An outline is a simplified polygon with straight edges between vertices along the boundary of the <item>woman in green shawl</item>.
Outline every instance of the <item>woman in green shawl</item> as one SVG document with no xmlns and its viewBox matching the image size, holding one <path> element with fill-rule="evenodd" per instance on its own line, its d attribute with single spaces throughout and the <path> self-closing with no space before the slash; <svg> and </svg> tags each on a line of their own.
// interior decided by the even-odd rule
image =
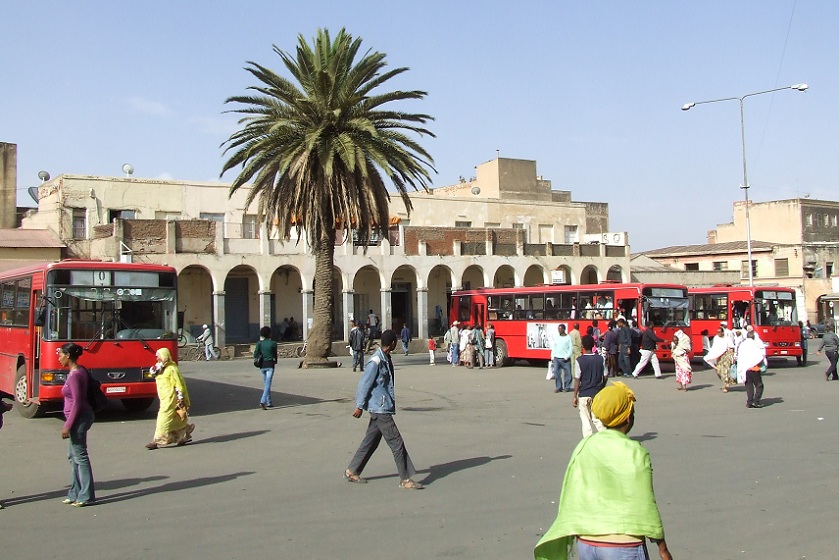
<svg viewBox="0 0 839 560">
<path fill-rule="evenodd" d="M 634 393 L 623 383 L 615 382 L 600 391 L 592 400 L 592 413 L 608 428 L 582 440 L 574 450 L 563 481 L 557 518 L 551 527 L 538 543 L 534 551 L 535 560 L 566 560 L 576 541 L 579 560 L 645 560 L 649 558 L 645 542 L 647 538 L 657 543 L 661 560 L 673 560 L 666 544 L 660 515 L 653 492 L 652 469 L 648 451 L 627 436 L 634 423 Z"/>
<path fill-rule="evenodd" d="M 181 446 L 191 441 L 191 434 L 195 428 L 194 424 L 188 423 L 188 411 L 191 404 L 185 383 L 177 365 L 172 359 L 170 351 L 166 348 L 161 348 L 156 353 L 157 363 L 152 369 L 155 378 L 160 407 L 157 419 L 154 439 L 146 445 L 146 449 L 153 450 L 160 446 L 174 443 Z"/>
</svg>

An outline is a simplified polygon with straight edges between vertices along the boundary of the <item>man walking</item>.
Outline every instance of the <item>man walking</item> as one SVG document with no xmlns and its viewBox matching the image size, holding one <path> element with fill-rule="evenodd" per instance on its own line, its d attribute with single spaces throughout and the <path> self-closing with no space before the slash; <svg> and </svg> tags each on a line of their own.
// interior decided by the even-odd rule
<svg viewBox="0 0 839 560">
<path fill-rule="evenodd" d="M 447 346 L 447 352 L 451 359 L 451 364 L 454 368 L 458 365 L 459 355 L 459 348 L 460 336 L 458 327 L 459 323 L 458 321 L 454 321 L 450 329 L 446 333 L 444 337 L 444 342 Z"/>
<path fill-rule="evenodd" d="M 625 318 L 621 317 L 617 320 L 618 331 L 617 332 L 618 354 L 618 365 L 620 370 L 624 377 L 630 377 L 633 370 L 631 366 L 631 353 L 632 333 L 626 322 Z"/>
<path fill-rule="evenodd" d="M 577 365 L 574 376 L 574 396 L 572 405 L 579 410 L 582 426 L 582 433 L 584 438 L 604 429 L 601 421 L 592 415 L 591 403 L 596 394 L 603 388 L 606 382 L 604 358 L 594 351 L 595 343 L 594 338 L 586 334 L 582 339 L 582 346 L 586 353 L 576 359 Z"/>
<path fill-rule="evenodd" d="M 566 328 L 565 324 L 558 324 L 558 336 L 553 338 L 552 343 L 552 356 L 555 379 L 555 393 L 572 391 L 571 384 L 571 365 L 570 363 L 573 350 L 571 339 L 566 332 Z"/>
<path fill-rule="evenodd" d="M 659 380 L 662 376 L 659 361 L 655 351 L 658 343 L 665 342 L 665 340 L 659 337 L 653 332 L 653 328 L 650 326 L 641 334 L 641 347 L 640 351 L 641 357 L 638 363 L 632 373 L 633 378 L 637 378 L 648 363 L 652 363 L 655 377 Z"/>
<path fill-rule="evenodd" d="M 202 325 L 203 330 L 202 334 L 196 338 L 196 342 L 203 342 L 205 350 L 206 361 L 217 360 L 220 356 L 215 352 L 214 345 L 214 338 L 212 332 L 206 323 Z"/>
<path fill-rule="evenodd" d="M 357 368 L 362 370 L 364 365 L 365 339 L 365 334 L 357 320 L 352 322 L 354 323 L 349 336 L 349 344 L 353 354 L 353 372 L 356 372 Z"/>
<path fill-rule="evenodd" d="M 356 407 L 352 415 L 356 418 L 361 418 L 364 409 L 368 411 L 370 419 L 366 433 L 357 451 L 344 473 L 345 481 L 356 483 L 367 483 L 365 479 L 360 476 L 383 437 L 392 451 L 400 479 L 400 487 L 404 489 L 422 489 L 423 485 L 411 479 L 416 473 L 400 432 L 393 419 L 396 412 L 394 382 L 394 370 L 390 355 L 397 345 L 397 336 L 394 330 L 388 329 L 381 334 L 380 346 L 369 360 L 358 384 L 356 396 Z"/>
<path fill-rule="evenodd" d="M 411 339 L 411 333 L 409 329 L 406 324 L 403 324 L 403 328 L 401 330 L 400 336 L 404 353 L 407 356 L 409 353 L 409 346 Z"/>
<path fill-rule="evenodd" d="M 568 334 L 571 340 L 572 344 L 571 373 L 572 378 L 575 378 L 576 368 L 576 361 L 582 354 L 583 347 L 581 340 L 581 334 L 579 330 L 580 326 L 579 323 L 574 323 Z"/>
</svg>

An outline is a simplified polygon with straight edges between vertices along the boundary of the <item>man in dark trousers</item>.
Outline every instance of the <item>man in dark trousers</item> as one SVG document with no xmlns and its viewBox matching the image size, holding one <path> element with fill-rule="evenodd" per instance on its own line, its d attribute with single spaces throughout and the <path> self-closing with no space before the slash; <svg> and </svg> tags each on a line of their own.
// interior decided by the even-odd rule
<svg viewBox="0 0 839 560">
<path fill-rule="evenodd" d="M 655 351 L 658 344 L 666 341 L 658 336 L 653 332 L 652 326 L 650 326 L 641 334 L 641 358 L 632 373 L 633 377 L 637 378 L 649 362 L 652 363 L 655 377 L 660 379 L 662 375 L 658 358 Z"/>
<path fill-rule="evenodd" d="M 618 365 L 620 370 L 624 377 L 630 377 L 632 374 L 631 360 L 630 356 L 631 352 L 632 335 L 631 330 L 628 325 L 625 318 L 621 317 L 617 320 L 618 334 L 617 338 L 618 346 Z"/>
<path fill-rule="evenodd" d="M 355 372 L 357 368 L 363 370 L 364 364 L 365 342 L 365 333 L 359 321 L 355 320 L 349 336 L 349 345 L 352 351 L 353 357 L 353 372 Z"/>
<path fill-rule="evenodd" d="M 380 346 L 368 361 L 358 385 L 356 396 L 356 408 L 353 413 L 353 417 L 360 418 L 364 410 L 369 411 L 370 419 L 366 433 L 356 453 L 344 473 L 345 481 L 356 483 L 367 483 L 360 475 L 383 437 L 391 449 L 395 460 L 400 479 L 400 487 L 404 489 L 422 489 L 423 485 L 411 479 L 416 472 L 398 428 L 392 418 L 396 414 L 394 384 L 394 370 L 390 355 L 397 345 L 398 338 L 396 332 L 390 329 L 382 332 Z"/>
<path fill-rule="evenodd" d="M 584 335 L 581 340 L 584 353 L 577 358 L 574 376 L 574 397 L 572 403 L 574 407 L 578 408 L 582 424 L 582 432 L 584 438 L 604 429 L 601 421 L 592 415 L 591 406 L 592 399 L 604 387 L 606 380 L 604 358 L 598 353 L 594 352 L 595 342 L 593 337 L 589 335 Z"/>
</svg>

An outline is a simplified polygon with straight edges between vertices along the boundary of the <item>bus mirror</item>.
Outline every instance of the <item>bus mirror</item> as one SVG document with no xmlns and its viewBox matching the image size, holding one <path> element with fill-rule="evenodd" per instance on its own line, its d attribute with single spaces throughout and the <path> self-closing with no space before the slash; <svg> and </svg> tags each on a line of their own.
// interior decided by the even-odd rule
<svg viewBox="0 0 839 560">
<path fill-rule="evenodd" d="M 34 326 L 38 327 L 42 327 L 45 325 L 46 313 L 46 306 L 42 306 L 37 309 L 34 318 Z"/>
</svg>

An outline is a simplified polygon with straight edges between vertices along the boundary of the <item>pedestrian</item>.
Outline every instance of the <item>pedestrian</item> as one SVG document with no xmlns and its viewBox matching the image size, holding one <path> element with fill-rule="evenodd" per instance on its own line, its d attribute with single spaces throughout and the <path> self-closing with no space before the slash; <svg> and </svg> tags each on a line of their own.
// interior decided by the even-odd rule
<svg viewBox="0 0 839 560">
<path fill-rule="evenodd" d="M 578 358 L 582 355 L 583 350 L 579 323 L 575 322 L 572 326 L 572 328 L 568 333 L 572 343 L 571 373 L 572 379 L 575 378 L 577 357 Z"/>
<path fill-rule="evenodd" d="M 613 320 L 609 320 L 607 330 L 603 337 L 603 347 L 607 357 L 607 370 L 610 377 L 616 377 L 618 373 L 618 359 L 617 323 Z"/>
<path fill-rule="evenodd" d="M 203 332 L 195 340 L 200 343 L 203 342 L 205 350 L 206 361 L 216 360 L 220 357 L 215 351 L 214 337 L 211 330 L 207 324 L 202 325 Z"/>
<path fill-rule="evenodd" d="M 378 334 L 377 330 L 378 328 L 378 317 L 371 308 L 368 314 L 368 321 L 367 325 L 369 338 L 372 339 L 376 338 Z"/>
<path fill-rule="evenodd" d="M 492 368 L 495 364 L 495 331 L 492 323 L 487 323 L 484 339 L 485 341 L 485 363 L 487 367 Z"/>
<path fill-rule="evenodd" d="M 692 369 L 689 358 L 689 353 L 691 349 L 691 344 L 690 337 L 680 329 L 674 333 L 674 337 L 671 343 L 671 354 L 674 359 L 677 385 L 677 390 L 687 391 L 692 379 Z"/>
<path fill-rule="evenodd" d="M 484 351 L 485 347 L 485 340 L 482 326 L 477 323 L 473 329 L 472 337 L 474 341 L 474 351 L 477 363 L 478 363 L 479 369 L 483 369 L 485 362 L 485 355 Z"/>
<path fill-rule="evenodd" d="M 365 334 L 359 321 L 353 321 L 353 326 L 349 335 L 349 345 L 352 351 L 353 357 L 353 367 L 352 371 L 355 372 L 359 369 L 363 370 L 364 365 L 365 343 Z"/>
<path fill-rule="evenodd" d="M 633 369 L 631 366 L 631 356 L 632 332 L 623 316 L 617 319 L 617 338 L 618 352 L 617 356 L 618 366 L 624 377 L 631 377 Z"/>
<path fill-rule="evenodd" d="M 761 400 L 764 389 L 761 372 L 765 358 L 765 346 L 758 340 L 753 332 L 747 332 L 745 339 L 739 344 L 736 351 L 737 371 L 737 383 L 745 383 L 747 398 L 747 408 L 762 408 Z"/>
<path fill-rule="evenodd" d="M 157 450 L 159 446 L 174 443 L 179 446 L 183 446 L 191 441 L 191 434 L 194 430 L 194 424 L 188 423 L 188 414 L 191 404 L 186 385 L 177 365 L 172 358 L 171 353 L 168 348 L 161 348 L 156 351 L 157 362 L 152 370 L 155 380 L 160 407 L 157 417 L 154 439 L 144 447 L 150 450 Z"/>
<path fill-rule="evenodd" d="M 382 332 L 380 347 L 368 361 L 363 374 L 358 384 L 356 395 L 356 407 L 352 415 L 356 418 L 360 418 L 364 410 L 368 411 L 370 418 L 366 433 L 359 447 L 344 473 L 345 481 L 356 483 L 367 483 L 366 479 L 360 476 L 383 437 L 392 451 L 400 479 L 400 487 L 404 489 L 422 489 L 424 485 L 412 479 L 416 472 L 399 430 L 393 418 L 396 413 L 394 382 L 394 371 L 391 355 L 397 344 L 397 334 L 391 329 Z"/>
<path fill-rule="evenodd" d="M 566 560 L 575 546 L 578 557 L 582 560 L 609 559 L 649 559 L 645 539 L 656 542 L 661 560 L 672 560 L 665 538 L 662 522 L 653 489 L 652 468 L 648 450 L 627 436 L 634 424 L 634 393 L 621 382 L 615 382 L 597 393 L 592 402 L 592 412 L 607 428 L 581 441 L 573 452 L 563 480 L 556 520 L 534 548 L 535 560 Z"/>
<path fill-rule="evenodd" d="M 581 338 L 581 342 L 584 353 L 576 359 L 577 366 L 574 375 L 574 397 L 572 403 L 574 407 L 578 409 L 581 418 L 583 439 L 604 429 L 601 421 L 592 415 L 591 404 L 594 397 L 605 385 L 606 381 L 604 358 L 595 351 L 595 342 L 592 336 L 586 335 Z"/>
<path fill-rule="evenodd" d="M 835 324 L 831 323 L 826 323 L 825 332 L 822 338 L 822 342 L 816 354 L 820 355 L 823 349 L 829 362 L 828 368 L 825 373 L 825 377 L 827 381 L 839 379 L 839 375 L 837 375 L 837 359 L 839 356 L 839 337 L 835 332 Z"/>
<path fill-rule="evenodd" d="M 436 366 L 435 362 L 436 342 L 434 338 L 430 337 L 428 341 L 428 347 L 430 362 L 430 366 Z"/>
<path fill-rule="evenodd" d="M 403 327 L 401 331 L 400 336 L 404 353 L 407 356 L 409 353 L 409 346 L 411 339 L 411 333 L 407 325 L 403 323 Z"/>
<path fill-rule="evenodd" d="M 807 365 L 807 361 L 808 347 L 810 335 L 809 320 L 806 325 L 800 320 L 798 323 L 800 330 L 800 337 L 801 355 L 796 357 L 797 363 L 798 365 L 803 367 Z"/>
<path fill-rule="evenodd" d="M 567 334 L 565 324 L 560 323 L 557 328 L 559 334 L 551 340 L 551 356 L 553 364 L 553 369 L 555 377 L 555 393 L 572 391 L 571 384 L 571 368 L 570 363 L 573 350 L 571 339 Z"/>
<path fill-rule="evenodd" d="M 731 377 L 731 371 L 734 360 L 733 338 L 728 334 L 723 322 L 712 341 L 710 351 L 705 355 L 704 360 L 716 370 L 718 376 L 723 383 L 722 392 L 728 392 L 728 387 L 734 383 Z"/>
<path fill-rule="evenodd" d="M 263 377 L 263 392 L 260 402 L 260 408 L 264 410 L 273 408 L 271 396 L 271 387 L 277 361 L 277 343 L 271 339 L 271 329 L 267 326 L 263 326 L 260 330 L 260 339 L 255 346 L 254 357 L 261 357 L 261 363 L 260 370 Z"/>
<path fill-rule="evenodd" d="M 632 373 L 633 377 L 637 378 L 649 362 L 652 363 L 654 374 L 657 379 L 663 378 L 658 358 L 656 353 L 657 343 L 661 343 L 666 341 L 654 333 L 652 326 L 648 326 L 641 336 L 640 351 L 641 357 L 638 363 Z"/>
<path fill-rule="evenodd" d="M 459 348 L 460 336 L 458 327 L 459 323 L 458 321 L 454 321 L 444 337 L 444 342 L 447 346 L 447 358 L 453 367 L 457 367 L 459 360 Z"/>
<path fill-rule="evenodd" d="M 474 354 L 474 344 L 470 344 L 470 340 L 472 335 L 471 327 L 469 324 L 465 324 L 461 330 L 460 328 L 459 353 L 460 362 L 464 364 L 469 369 L 473 368 Z"/>
<path fill-rule="evenodd" d="M 69 448 L 68 459 L 71 465 L 71 484 L 63 503 L 79 507 L 91 505 L 96 501 L 95 492 L 95 484 L 87 444 L 87 434 L 94 422 L 94 412 L 88 400 L 88 388 L 90 381 L 90 373 L 77 362 L 83 353 L 83 348 L 76 343 L 65 343 L 57 351 L 59 365 L 70 370 L 61 390 L 64 401 L 63 409 L 65 420 L 61 432 L 62 439 L 69 439 Z"/>
</svg>

